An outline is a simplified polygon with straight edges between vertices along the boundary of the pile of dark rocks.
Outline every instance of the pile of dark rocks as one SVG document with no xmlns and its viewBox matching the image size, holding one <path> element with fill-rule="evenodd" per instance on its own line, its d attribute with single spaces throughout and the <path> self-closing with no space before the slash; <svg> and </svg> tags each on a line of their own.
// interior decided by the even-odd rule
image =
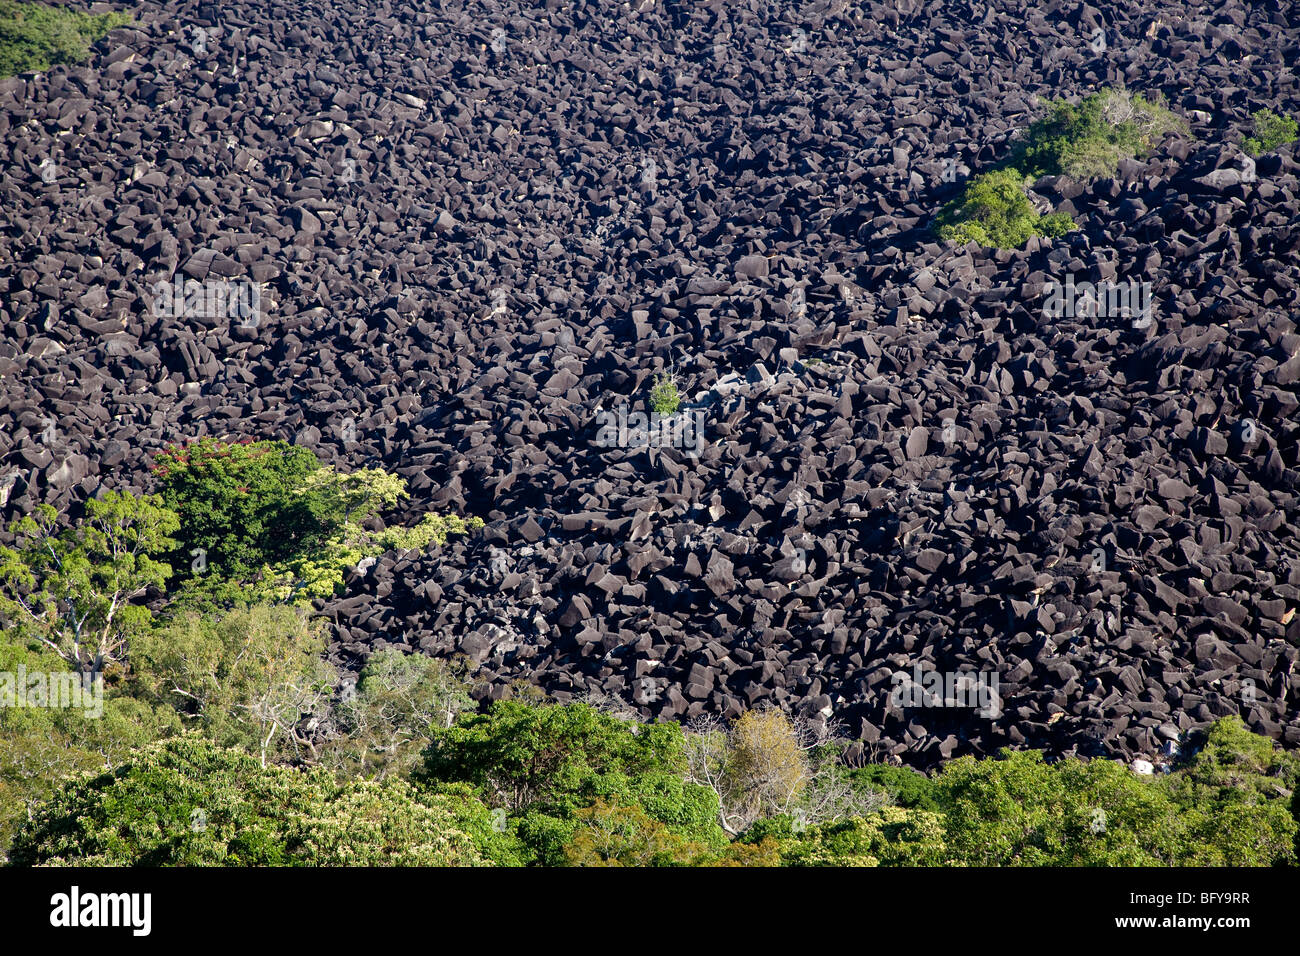
<svg viewBox="0 0 1300 956">
<path fill-rule="evenodd" d="M 409 518 L 431 509 L 483 516 L 487 530 L 425 554 L 388 555 L 350 577 L 347 594 L 321 608 L 333 623 L 332 659 L 350 668 L 385 646 L 473 659 L 484 699 L 518 694 L 522 680 L 557 697 L 618 697 L 648 716 L 683 719 L 771 703 L 844 726 L 870 754 L 921 763 L 1007 745 L 1157 760 L 1190 729 L 1236 712 L 1256 731 L 1299 745 L 1300 467 L 1300 196 L 1292 147 L 1252 160 L 1239 149 L 1253 109 L 1300 110 L 1300 11 L 1295 3 L 995 3 L 513 2 L 229 2 L 143 3 L 135 27 L 112 32 L 86 65 L 0 80 L 0 389 L 0 506 L 9 518 L 45 501 L 72 508 L 102 487 L 148 488 L 148 459 L 165 443 L 201 436 L 293 439 L 343 467 L 383 465 L 409 481 Z M 1162 94 L 1190 128 L 1101 181 L 1040 180 L 1034 191 L 1081 225 L 1067 237 L 1002 252 L 935 241 L 929 222 L 970 175 L 991 167 L 1047 100 L 1119 85 Z M 657 375 L 672 371 L 699 439 L 678 443 L 603 425 L 642 411 Z M 989 675 L 999 706 L 911 706 L 894 693 L 900 677 L 930 671 Z M 1147 289 L 1149 312 L 1048 307 L 1052 286 Z"/>
</svg>

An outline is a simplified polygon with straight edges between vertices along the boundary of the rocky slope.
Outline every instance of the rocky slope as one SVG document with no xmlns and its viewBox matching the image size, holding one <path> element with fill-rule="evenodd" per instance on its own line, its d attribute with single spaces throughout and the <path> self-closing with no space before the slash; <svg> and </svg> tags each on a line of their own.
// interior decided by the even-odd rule
<svg viewBox="0 0 1300 956">
<path fill-rule="evenodd" d="M 682 718 L 769 703 L 840 720 L 872 753 L 920 763 L 1007 744 L 1155 759 L 1180 733 L 1228 712 L 1295 746 L 1300 591 L 1297 294 L 1300 212 L 1292 147 L 1250 163 L 1237 148 L 1255 108 L 1300 111 L 1300 11 L 1295 3 L 826 3 L 294 2 L 144 3 L 135 28 L 113 32 L 86 66 L 0 81 L 0 320 L 0 496 L 9 517 L 42 500 L 71 504 L 103 486 L 147 488 L 148 457 L 165 443 L 202 435 L 290 438 L 350 467 L 381 463 L 409 479 L 413 511 L 448 508 L 489 520 L 485 534 L 426 555 L 388 556 L 352 579 L 348 594 L 323 609 L 334 621 L 333 659 L 350 667 L 386 645 L 473 657 L 493 698 L 524 678 L 560 698 L 594 692 L 630 700 L 646 715 Z M 1119 85 L 1162 94 L 1191 130 L 1095 183 L 1041 182 L 1038 191 L 1082 224 L 1066 238 L 1002 252 L 935 242 L 928 223 L 969 174 L 988 168 L 1048 99 Z M 694 448 L 610 446 L 600 413 L 642 409 L 656 372 L 673 365 L 703 437 Z M 892 676 L 918 667 L 996 675 L 1001 710 L 897 705 Z M 1045 313 L 1045 285 L 1072 282 L 1150 282 L 1153 319 Z M 158 308 L 157 282 L 261 283 L 255 321 Z"/>
</svg>

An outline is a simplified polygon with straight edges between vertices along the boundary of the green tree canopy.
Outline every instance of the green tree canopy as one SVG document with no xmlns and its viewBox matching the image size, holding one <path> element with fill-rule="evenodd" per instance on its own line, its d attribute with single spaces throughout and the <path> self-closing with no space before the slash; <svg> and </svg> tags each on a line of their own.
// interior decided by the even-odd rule
<svg viewBox="0 0 1300 956">
<path fill-rule="evenodd" d="M 153 471 L 164 499 L 180 516 L 180 549 L 175 559 L 191 567 L 191 552 L 201 551 L 201 559 L 214 573 L 233 578 L 251 577 L 266 564 L 287 560 L 302 551 L 320 546 L 328 536 L 328 514 L 320 501 L 301 492 L 307 479 L 321 467 L 312 451 L 280 441 L 266 441 L 229 443 L 203 437 L 184 446 L 172 446 L 157 455 Z"/>
<path fill-rule="evenodd" d="M 85 517 L 70 528 L 58 530 L 56 509 L 44 503 L 12 525 L 17 548 L 0 547 L 0 615 L 12 626 L 24 629 L 80 671 L 95 674 L 123 661 L 129 637 L 146 629 L 152 618 L 146 607 L 132 603 L 152 587 L 161 587 L 171 573 L 170 566 L 154 558 L 174 544 L 169 536 L 178 529 L 178 518 L 155 494 L 138 497 L 126 492 L 106 492 L 101 498 L 87 500 Z"/>
<path fill-rule="evenodd" d="M 140 751 L 130 762 L 113 771 L 70 781 L 21 828 L 10 854 L 15 865 L 162 866 L 178 865 L 289 866 L 384 865 L 459 866 L 485 864 L 470 837 L 459 828 L 451 797 L 418 793 L 401 780 L 338 782 L 328 771 L 265 767 L 248 755 L 189 736 Z"/>
<path fill-rule="evenodd" d="M 460 782 L 470 783 L 488 805 L 508 811 L 523 841 L 534 850 L 536 861 L 556 865 L 564 863 L 563 848 L 574 832 L 577 812 L 602 799 L 641 807 L 651 817 L 685 837 L 710 846 L 725 846 L 725 838 L 717 824 L 718 800 L 709 789 L 685 781 L 686 759 L 683 733 L 676 723 L 638 724 L 622 720 L 583 704 L 531 706 L 514 700 L 496 701 L 485 714 L 461 714 L 452 727 L 434 730 L 419 778 L 429 783 Z"/>
</svg>

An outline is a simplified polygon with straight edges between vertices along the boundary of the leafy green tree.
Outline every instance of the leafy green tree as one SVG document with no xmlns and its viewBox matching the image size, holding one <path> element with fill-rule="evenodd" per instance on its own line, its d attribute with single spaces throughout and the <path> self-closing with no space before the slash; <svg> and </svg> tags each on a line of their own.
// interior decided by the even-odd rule
<svg viewBox="0 0 1300 956">
<path fill-rule="evenodd" d="M 565 863 L 570 866 L 696 866 L 705 854 L 698 846 L 651 817 L 640 806 L 612 804 L 600 798 L 592 807 L 576 810 L 577 827 L 564 849 Z"/>
<path fill-rule="evenodd" d="M 779 849 L 775 841 L 766 840 L 753 843 L 705 844 L 691 840 L 657 820 L 638 805 L 598 799 L 592 806 L 575 811 L 576 827 L 563 851 L 565 866 L 629 867 L 776 866 L 780 863 Z"/>
<path fill-rule="evenodd" d="M 101 498 L 87 500 L 85 517 L 70 529 L 58 530 L 56 509 L 43 504 L 11 526 L 17 548 L 0 547 L 0 617 L 39 640 L 79 671 L 95 675 L 124 662 L 129 639 L 148 628 L 153 616 L 145 606 L 131 603 L 153 587 L 161 587 L 170 575 L 170 566 L 152 557 L 166 551 L 173 543 L 169 536 L 177 530 L 178 518 L 155 494 L 138 497 L 126 492 L 106 492 Z"/>
<path fill-rule="evenodd" d="M 948 841 L 957 855 L 977 866 L 1046 865 L 1060 852 L 1060 839 L 1054 821 L 1065 795 L 1059 781 L 1039 752 L 1003 752 L 999 760 L 964 757 L 947 765 L 938 779 L 948 823 Z"/>
<path fill-rule="evenodd" d="M 145 702 L 123 694 L 117 687 L 105 689 L 101 681 L 97 686 L 103 698 L 84 702 L 93 706 L 52 707 L 6 706 L 0 702 L 0 859 L 7 850 L 18 824 L 49 796 L 65 777 L 85 771 L 106 770 L 126 760 L 132 751 L 176 730 L 178 722 L 170 711 L 153 709 Z M 0 675 L 41 674 L 65 675 L 80 680 L 85 679 L 49 648 L 16 632 L 0 633 Z"/>
<path fill-rule="evenodd" d="M 997 760 L 962 758 L 946 766 L 936 782 L 946 819 L 946 840 L 952 856 L 969 865 L 1068 865 L 1109 866 L 1210 865 L 1257 866 L 1295 863 L 1296 824 L 1286 803 L 1292 790 L 1284 785 L 1293 763 L 1274 754 L 1272 742 L 1227 721 L 1210 731 L 1210 744 L 1190 765 L 1161 778 L 1144 778 L 1115 761 L 1064 759 L 1049 766 L 1038 752 L 1003 752 Z"/>
<path fill-rule="evenodd" d="M 789 817 L 772 818 L 745 835 L 746 842 L 762 837 L 778 840 L 782 865 L 800 867 L 945 866 L 958 865 L 951 857 L 944 839 L 944 819 L 941 814 L 929 811 L 896 807 L 885 807 L 864 817 L 854 817 L 805 827 Z"/>
<path fill-rule="evenodd" d="M 379 469 L 362 469 L 349 473 L 342 473 L 330 467 L 322 467 L 308 475 L 302 487 L 304 493 L 319 503 L 317 509 L 326 527 L 333 530 L 360 522 L 386 508 L 390 508 L 409 496 L 404 479 Z"/>
<path fill-rule="evenodd" d="M 1251 733 L 1238 716 L 1219 720 L 1206 731 L 1200 748 L 1191 759 L 1160 782 L 1180 811 L 1181 835 L 1180 852 L 1170 859 L 1177 864 L 1202 866 L 1296 864 L 1300 854 L 1300 753 L 1280 750 L 1268 738 Z"/>
<path fill-rule="evenodd" d="M 329 771 L 265 767 L 248 755 L 190 736 L 142 750 L 127 764 L 109 773 L 84 776 L 68 783 L 22 827 L 10 853 L 12 865 L 159 866 L 185 865 L 286 866 L 390 865 L 456 866 L 485 864 L 469 835 L 457 828 L 450 797 L 419 793 L 399 780 L 337 782 Z"/>
<path fill-rule="evenodd" d="M 175 559 L 192 567 L 191 556 L 206 568 L 199 572 L 234 578 L 251 578 L 265 565 L 285 560 L 322 544 L 330 533 L 326 503 L 302 492 L 308 477 L 320 469 L 320 463 L 310 450 L 281 441 L 225 442 L 203 437 L 185 446 L 171 446 L 156 456 L 153 471 L 164 499 L 180 516 L 180 548 Z"/>
<path fill-rule="evenodd" d="M 426 756 L 425 774 L 429 780 L 463 780 L 484 788 L 491 796 L 490 803 L 514 810 L 540 805 L 577 809 L 590 803 L 584 796 L 596 796 L 595 782 L 612 774 L 627 778 L 657 773 L 676 775 L 684 769 L 680 729 L 668 723 L 634 727 L 584 704 L 529 706 L 510 700 L 495 701 L 486 714 L 462 714 L 451 727 L 434 731 Z"/>
<path fill-rule="evenodd" d="M 409 496 L 403 479 L 378 469 L 362 469 L 346 474 L 320 464 L 312 451 L 280 441 L 230 443 L 204 438 L 184 446 L 172 446 L 156 457 L 154 472 L 163 495 L 181 516 L 181 546 L 174 557 L 194 571 L 175 592 L 176 608 L 203 613 L 255 603 L 305 603 L 340 592 L 347 572 L 363 560 L 392 549 L 416 550 L 483 527 L 482 519 L 428 514 L 410 528 L 395 526 L 372 532 L 364 523 Z"/>
</svg>

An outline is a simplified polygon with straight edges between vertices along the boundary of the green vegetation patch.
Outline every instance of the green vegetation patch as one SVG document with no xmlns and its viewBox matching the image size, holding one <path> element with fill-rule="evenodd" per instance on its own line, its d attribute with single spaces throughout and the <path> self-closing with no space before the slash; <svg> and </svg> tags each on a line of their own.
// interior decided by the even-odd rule
<svg viewBox="0 0 1300 956">
<path fill-rule="evenodd" d="M 0 78 L 31 71 L 44 71 L 56 64 L 70 64 L 82 62 L 88 57 L 90 44 L 102 38 L 111 30 L 132 22 L 131 14 L 124 12 L 91 14 L 51 5 L 0 0 Z"/>
<path fill-rule="evenodd" d="M 404 480 L 380 469 L 360 469 L 346 474 L 321 464 L 310 450 L 278 440 L 230 443 L 204 438 L 183 446 L 171 446 L 156 457 L 154 472 L 163 498 L 179 517 L 178 548 L 169 556 L 174 569 L 192 569 L 178 607 L 203 609 L 259 600 L 282 601 L 327 597 L 339 591 L 348 568 L 386 551 L 422 549 L 483 527 L 482 519 L 426 513 L 416 525 L 370 531 L 366 522 L 409 497 Z"/>
<path fill-rule="evenodd" d="M 1005 161 L 990 172 L 972 178 L 961 197 L 948 204 L 936 218 L 935 229 L 940 238 L 962 243 L 972 241 L 988 247 L 1020 248 L 1033 236 L 1059 237 L 1076 227 L 1072 219 L 1063 213 L 1038 214 L 1026 190 L 1029 183 L 1044 175 L 1063 175 L 1088 179 L 1114 174 L 1120 161 L 1147 153 L 1166 132 L 1186 129 L 1184 122 L 1162 106 L 1125 90 L 1103 90 L 1073 104 L 1063 100 L 1051 103 L 1048 114 L 1033 124 Z"/>
<path fill-rule="evenodd" d="M 1300 125 L 1295 118 L 1288 116 L 1281 116 L 1268 109 L 1262 109 L 1252 114 L 1254 135 L 1243 140 L 1243 149 L 1254 157 L 1276 150 L 1280 146 L 1296 141 Z"/>
<path fill-rule="evenodd" d="M 974 241 L 984 246 L 1007 248 L 1023 246 L 1031 237 L 1038 235 L 1053 237 L 1063 235 L 1075 227 L 1073 220 L 1065 213 L 1039 214 L 1034 208 L 1026 191 L 1027 179 L 1013 167 L 974 176 L 962 197 L 945 207 L 938 220 L 937 229 L 941 238 L 962 243 Z"/>
<path fill-rule="evenodd" d="M 510 700 L 495 702 L 486 714 L 461 714 L 452 726 L 433 730 L 424 766 L 416 776 L 428 785 L 468 784 L 485 804 L 499 809 L 525 848 L 524 856 L 531 862 L 563 866 L 566 846 L 583 826 L 616 825 L 625 831 L 642 817 L 626 808 L 639 807 L 657 826 L 645 823 L 667 842 L 677 845 L 660 827 L 684 841 L 679 846 L 695 853 L 726 849 L 727 841 L 717 822 L 718 800 L 708 788 L 686 781 L 686 742 L 680 725 L 668 722 L 642 725 L 621 720 L 583 704 L 536 707 Z M 603 823 L 579 813 L 603 799 L 608 805 L 595 814 Z"/>
<path fill-rule="evenodd" d="M 205 437 L 185 446 L 172 446 L 156 456 L 154 471 L 164 500 L 181 517 L 180 548 L 172 560 L 175 568 L 191 564 L 190 551 L 201 550 L 212 569 L 233 577 L 250 577 L 264 565 L 284 561 L 303 551 L 319 549 L 338 523 L 339 517 L 321 497 L 304 493 L 308 478 L 322 467 L 311 450 L 278 441 L 228 443 Z"/>
<path fill-rule="evenodd" d="M 681 403 L 681 396 L 672 375 L 662 374 L 657 377 L 650 394 L 650 404 L 652 411 L 662 416 L 670 416 L 677 412 Z"/>
<path fill-rule="evenodd" d="M 1166 132 L 1187 130 L 1183 121 L 1159 104 L 1127 91 L 1109 89 L 1087 96 L 1076 105 L 1063 100 L 1051 102 L 1047 116 L 1033 123 L 1009 161 L 1026 176 L 1036 178 L 1046 175 L 1066 175 L 1084 180 L 1112 175 L 1122 159 L 1145 155 Z"/>
<path fill-rule="evenodd" d="M 181 738 L 138 752 L 130 762 L 111 772 L 80 777 L 67 784 L 24 825 L 11 850 L 14 865 L 179 866 L 211 865 L 262 866 L 416 865 L 421 866 L 484 865 L 471 837 L 460 829 L 453 797 L 419 793 L 403 780 L 339 782 L 325 770 L 304 771 L 261 764 L 256 758 L 197 738 Z"/>
<path fill-rule="evenodd" d="M 1238 717 L 1223 719 L 1208 729 L 1199 752 L 1166 775 L 1143 777 L 1116 760 L 1069 758 L 1047 763 L 1040 752 L 1003 750 L 996 759 L 966 756 L 950 763 L 919 787 L 898 773 L 882 774 L 870 767 L 871 777 L 906 794 L 909 805 L 886 806 L 870 814 L 804 827 L 791 826 L 788 818 L 771 818 L 748 830 L 740 839 L 775 838 L 783 865 L 794 866 L 1294 866 L 1297 862 L 1297 808 L 1292 798 L 1300 775 L 1300 755 L 1277 750 L 1271 740 L 1250 733 Z"/>
</svg>

